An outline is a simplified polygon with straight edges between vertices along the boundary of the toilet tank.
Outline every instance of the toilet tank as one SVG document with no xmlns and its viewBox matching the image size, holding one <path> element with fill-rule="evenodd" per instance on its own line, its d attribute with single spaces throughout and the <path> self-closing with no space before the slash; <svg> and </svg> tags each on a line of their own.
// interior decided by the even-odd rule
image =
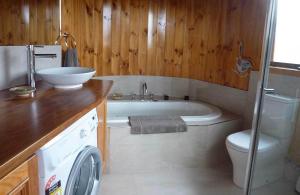
<svg viewBox="0 0 300 195">
<path fill-rule="evenodd" d="M 264 133 L 280 139 L 290 138 L 293 134 L 295 127 L 295 125 L 297 118 L 299 103 L 299 99 L 275 94 L 266 94 L 264 100 L 262 116 L 260 127 L 262 132 Z"/>
</svg>

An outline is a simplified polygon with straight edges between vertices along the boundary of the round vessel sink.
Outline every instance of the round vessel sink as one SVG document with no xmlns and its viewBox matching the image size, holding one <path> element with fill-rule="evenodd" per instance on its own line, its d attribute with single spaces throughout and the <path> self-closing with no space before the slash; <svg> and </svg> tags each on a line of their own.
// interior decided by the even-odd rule
<svg viewBox="0 0 300 195">
<path fill-rule="evenodd" d="M 61 67 L 57 68 L 51 68 L 39 70 L 36 72 L 39 77 L 43 80 L 51 84 L 56 88 L 61 88 L 65 89 L 76 88 L 81 87 L 83 83 L 87 82 L 88 80 L 92 78 L 95 73 L 95 70 L 91 68 L 77 67 Z"/>
</svg>

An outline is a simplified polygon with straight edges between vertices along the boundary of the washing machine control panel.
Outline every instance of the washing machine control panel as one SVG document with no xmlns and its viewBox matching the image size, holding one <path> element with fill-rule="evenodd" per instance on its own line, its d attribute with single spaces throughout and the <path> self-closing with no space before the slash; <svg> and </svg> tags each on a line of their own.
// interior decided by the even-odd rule
<svg viewBox="0 0 300 195">
<path fill-rule="evenodd" d="M 84 138 L 88 136 L 89 131 L 85 129 L 81 129 L 80 132 L 80 138 Z"/>
<path fill-rule="evenodd" d="M 82 122 L 80 126 L 81 126 L 79 134 L 80 134 L 80 138 L 83 139 L 87 137 L 93 132 L 97 130 L 98 120 L 97 113 L 95 109 L 91 111 L 86 115 L 86 120 L 83 122 Z"/>
</svg>

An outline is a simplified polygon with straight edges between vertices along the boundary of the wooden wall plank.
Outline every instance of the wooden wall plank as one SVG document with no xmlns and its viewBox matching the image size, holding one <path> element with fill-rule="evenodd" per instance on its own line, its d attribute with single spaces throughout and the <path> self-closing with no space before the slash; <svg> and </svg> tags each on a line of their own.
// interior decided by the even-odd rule
<svg viewBox="0 0 300 195">
<path fill-rule="evenodd" d="M 121 0 L 121 36 L 121 43 L 120 55 L 121 59 L 120 66 L 120 74 L 123 75 L 128 75 L 129 73 L 129 49 L 130 41 L 129 43 L 130 37 L 130 1 L 126 0 Z"/>
<path fill-rule="evenodd" d="M 158 8 L 159 0 L 152 0 L 154 1 L 149 1 L 149 5 L 148 22 L 148 27 L 147 46 L 147 57 L 146 74 L 149 75 L 156 75 L 156 50 L 158 42 L 157 37 L 157 32 L 158 12 Z"/>
<path fill-rule="evenodd" d="M 121 20 L 120 16 L 121 14 L 121 4 L 120 0 L 112 0 L 112 24 L 111 28 L 112 44 L 112 62 L 111 64 L 112 74 L 117 75 L 121 74 L 120 73 L 121 59 L 120 54 L 121 34 L 120 35 L 121 29 L 121 24 L 120 26 Z"/>
<path fill-rule="evenodd" d="M 184 27 L 183 44 L 183 52 L 182 61 L 183 65 L 182 66 L 181 77 L 189 78 L 190 74 L 190 65 L 191 53 L 192 51 L 190 45 L 189 38 L 190 40 L 189 33 L 190 30 L 189 30 L 191 18 L 192 4 L 192 0 L 187 0 L 186 2 L 185 0 L 186 14 L 184 23 Z"/>
<path fill-rule="evenodd" d="M 166 18 L 166 4 L 167 0 L 161 0 L 160 2 L 159 0 L 158 11 L 157 32 L 157 40 L 156 59 L 156 65 L 155 63 L 156 69 L 156 74 L 154 75 L 163 75 L 165 71 L 165 59 L 164 61 L 165 49 L 166 27 L 167 23 Z"/>
<path fill-rule="evenodd" d="M 20 16 L 21 22 L 20 28 L 21 38 L 20 43 L 24 44 L 28 43 L 29 37 L 29 0 L 20 0 L 20 2 L 22 5 L 21 7 L 20 5 L 21 12 Z M 52 15 L 53 17 L 53 12 Z M 55 9 L 54 7 L 53 9 Z"/>
<path fill-rule="evenodd" d="M 241 19 L 241 40 L 243 40 L 245 48 L 245 56 L 251 57 L 252 60 L 254 64 L 254 70 L 259 70 L 260 65 L 261 53 L 261 44 L 263 40 L 264 26 L 266 14 L 266 11 L 269 4 L 270 0 L 245 0 L 240 2 L 242 7 L 241 8 L 242 10 L 240 15 Z"/>
<path fill-rule="evenodd" d="M 102 66 L 102 71 L 103 75 L 110 75 L 112 74 L 111 67 L 111 42 L 112 44 L 111 36 L 111 1 L 109 0 L 104 0 L 103 7 L 103 28 L 103 59 L 102 64 L 99 65 Z"/>
<path fill-rule="evenodd" d="M 3 21 L 1 22 L 0 23 L 0 45 L 6 45 L 5 30 L 8 28 L 5 26 L 9 25 L 7 24 Z M 5 6 L 7 5 L 3 2 L 5 1 L 0 1 L 0 7 L 2 8 L 0 12 L 0 17 L 3 18 L 9 14 L 6 14 L 7 9 L 6 8 Z M 10 20 L 5 20 L 8 21 Z"/>
<path fill-rule="evenodd" d="M 228 11 L 223 13 L 223 49 L 223 57 L 222 57 L 224 64 L 224 69 L 225 79 L 224 83 L 229 86 L 233 86 L 244 85 L 242 83 L 245 77 L 240 78 L 236 72 L 235 71 L 235 65 L 237 61 L 237 59 L 236 59 L 239 54 L 239 47 L 241 38 L 240 33 L 240 27 L 241 19 L 239 16 L 241 13 L 241 5 L 239 0 L 234 0 L 230 1 L 227 1 L 225 8 Z"/>
<path fill-rule="evenodd" d="M 139 13 L 139 9 L 140 5 L 139 1 L 131 0 L 130 3 L 130 35 L 129 54 L 129 72 L 131 75 L 135 75 L 139 74 L 138 65 L 138 53 L 139 31 L 139 19 L 140 21 Z"/>
<path fill-rule="evenodd" d="M 176 7 L 176 1 L 174 0 L 169 0 L 167 1 L 166 14 L 166 22 L 167 20 L 166 27 L 166 36 L 165 55 L 165 60 L 164 58 L 165 64 L 165 72 L 162 74 L 165 76 L 173 76 L 173 71 L 175 67 L 174 63 L 174 59 L 175 51 L 174 53 L 175 34 L 175 25 L 176 19 L 175 21 Z"/>
<path fill-rule="evenodd" d="M 246 90 L 248 89 L 249 76 L 243 77 L 238 75 L 233 71 L 238 53 L 238 45 L 240 41 L 244 42 L 246 56 L 254 62 L 254 70 L 259 70 L 265 16 L 267 7 L 270 0 L 174 0 L 62 0 L 62 31 L 71 33 L 76 38 L 80 64 L 83 66 L 96 68 L 97 75 L 153 75 L 192 78 Z M 33 44 L 53 44 L 58 33 L 58 0 L 26 0 L 12 1 L 0 0 L 0 17 L 9 16 L 9 20 L 4 20 L 0 25 L 0 45 L 35 43 Z M 22 28 L 15 28 L 16 24 Z"/>
<path fill-rule="evenodd" d="M 94 64 L 94 37 L 95 39 L 94 32 L 94 19 L 93 21 L 94 15 L 94 0 L 88 0 L 82 1 L 82 0 L 79 2 L 85 2 L 85 4 L 80 6 L 86 7 L 85 8 L 83 14 L 84 23 L 85 25 L 83 29 L 81 26 L 82 31 L 83 31 L 80 35 L 86 37 L 82 39 L 79 39 L 84 42 L 81 42 L 82 50 L 81 54 L 82 56 L 83 61 L 82 66 L 90 67 L 92 68 L 94 67 L 93 62 Z"/>
<path fill-rule="evenodd" d="M 94 30 L 93 34 L 94 40 L 94 66 L 97 75 L 103 75 L 102 69 L 101 67 L 103 56 L 102 57 L 103 51 L 103 41 L 102 36 L 103 38 L 103 0 L 94 0 L 94 15 L 93 22 Z"/>
<path fill-rule="evenodd" d="M 37 0 L 31 0 L 29 1 L 30 3 L 30 20 L 29 22 L 30 26 L 39 26 L 38 23 L 37 19 L 38 17 L 37 9 L 38 5 L 37 4 Z M 37 31 L 37 29 L 35 28 L 29 28 L 29 42 L 33 44 L 37 44 L 38 42 L 38 36 L 39 38 Z"/>
<path fill-rule="evenodd" d="M 206 1 L 191 0 L 189 7 L 188 24 L 188 41 L 190 56 L 188 63 L 190 71 L 189 78 L 201 80 L 205 80 L 206 66 L 210 66 L 207 62 L 207 49 L 208 45 L 209 35 L 205 29 L 211 28 L 209 26 L 208 10 L 207 6 L 208 6 Z"/>
<path fill-rule="evenodd" d="M 20 17 L 21 17 L 20 13 L 22 6 L 21 2 L 16 2 L 8 5 L 7 10 L 8 8 L 8 12 L 11 16 L 12 21 L 11 21 L 13 25 L 9 25 L 6 32 L 6 37 L 9 41 L 10 42 L 16 42 L 20 43 L 21 41 L 21 40 L 20 36 L 15 36 L 22 33 L 19 28 L 15 28 L 15 25 L 21 26 L 21 22 Z"/>
<path fill-rule="evenodd" d="M 60 28 L 59 30 L 60 20 L 59 15 L 60 11 L 59 6 L 59 1 L 49 1 L 53 4 L 51 4 L 52 11 L 52 15 L 51 19 L 52 21 L 52 25 L 51 29 L 52 37 L 50 41 L 54 43 L 55 43 L 55 39 L 54 41 L 53 38 L 56 39 L 59 34 Z"/>
<path fill-rule="evenodd" d="M 64 0 L 62 2 L 62 19 L 63 17 L 62 23 L 62 27 L 64 32 L 74 32 L 73 27 L 75 16 L 74 10 L 73 7 L 74 3 L 72 1 Z M 75 36 L 74 33 L 73 36 Z"/>
<path fill-rule="evenodd" d="M 181 0 L 176 0 L 176 5 L 175 9 L 176 13 L 175 20 L 175 31 L 174 50 L 174 63 L 173 76 L 180 77 L 181 75 L 183 63 L 183 52 L 184 42 L 185 24 L 187 21 L 187 14 L 186 5 L 184 2 L 181 6 Z"/>
<path fill-rule="evenodd" d="M 5 19 L 1 20 L 0 29 L 0 45 L 16 45 L 39 44 L 53 44 L 55 39 L 58 34 L 58 27 L 59 21 L 57 15 L 59 9 L 58 0 L 45 0 L 41 1 L 33 0 L 24 0 L 12 1 L 0 0 L 0 17 Z"/>
<path fill-rule="evenodd" d="M 37 26 L 41 27 L 41 29 L 39 30 L 36 28 L 34 29 L 35 31 L 33 35 L 34 36 L 32 37 L 37 39 L 33 42 L 36 44 L 37 44 L 38 40 L 46 40 L 48 39 L 46 33 L 45 34 L 46 29 L 48 26 L 48 22 L 46 19 L 46 6 L 47 0 L 39 2 L 37 1 L 35 2 L 36 6 L 36 7 L 35 11 L 34 9 L 35 15 L 33 19 Z"/>
<path fill-rule="evenodd" d="M 148 0 L 139 0 L 139 13 L 138 28 L 139 32 L 138 41 L 138 74 L 140 75 L 144 75 L 146 74 L 147 54 L 147 48 L 148 28 Z"/>
<path fill-rule="evenodd" d="M 73 21 L 72 31 L 68 32 L 70 33 L 76 38 L 77 46 L 76 45 L 78 52 L 79 64 L 82 66 L 86 66 L 85 63 L 87 56 L 84 55 L 84 47 L 86 44 L 86 40 L 90 38 L 89 37 L 85 37 L 85 29 L 83 28 L 86 28 L 85 19 L 85 0 L 74 0 L 72 4 L 72 10 L 73 8 L 72 15 L 74 16 Z M 63 28 L 62 32 L 65 32 Z"/>
<path fill-rule="evenodd" d="M 37 16 L 36 17 L 37 24 L 40 28 L 41 29 L 36 28 L 35 35 L 37 35 L 37 40 L 44 40 L 48 43 L 51 38 L 51 31 L 47 30 L 51 28 L 51 17 L 49 12 L 51 8 L 48 5 L 48 0 L 45 0 L 40 2 L 38 0 L 36 3 L 37 6 L 36 11 Z"/>
<path fill-rule="evenodd" d="M 218 63 L 218 56 L 220 56 L 220 50 L 219 52 L 221 33 L 221 28 L 220 23 L 222 14 L 222 0 L 213 0 L 212 4 L 207 4 L 207 12 L 209 25 L 212 30 L 207 38 L 207 46 L 208 44 L 207 51 L 207 62 L 206 60 L 207 65 L 206 67 L 204 80 L 206 80 L 210 82 L 220 83 L 221 80 L 221 83 L 223 79 L 222 77 L 220 78 L 219 70 L 217 70 L 223 66 L 219 64 Z"/>
</svg>

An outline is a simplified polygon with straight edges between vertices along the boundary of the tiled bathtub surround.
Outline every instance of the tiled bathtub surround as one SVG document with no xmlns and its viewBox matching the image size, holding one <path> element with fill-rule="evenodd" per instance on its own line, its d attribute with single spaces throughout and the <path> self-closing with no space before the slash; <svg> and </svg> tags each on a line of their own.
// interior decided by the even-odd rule
<svg viewBox="0 0 300 195">
<path fill-rule="evenodd" d="M 96 79 L 106 79 L 114 81 L 114 86 L 110 93 L 135 94 L 140 94 L 140 87 L 141 83 L 146 82 L 148 86 L 148 92 L 153 93 L 159 95 L 167 95 L 182 98 L 186 95 L 190 96 L 191 99 L 196 100 L 201 100 L 217 106 L 243 116 L 247 102 L 247 91 L 240 90 L 224 86 L 196 80 L 181 78 L 170 77 L 150 76 L 105 76 L 103 77 L 96 77 Z"/>
<path fill-rule="evenodd" d="M 240 129 L 241 121 L 238 119 L 228 121 L 206 126 L 188 126 L 188 132 L 135 135 L 130 134 L 130 126 L 116 127 L 110 127 L 110 155 L 111 153 L 110 159 L 111 173 L 116 174 L 122 174 L 158 172 L 162 170 L 171 170 L 183 168 L 199 169 L 210 168 L 216 168 L 219 166 L 228 164 L 229 160 L 224 141 L 226 136 Z"/>
<path fill-rule="evenodd" d="M 193 126 L 188 126 L 188 131 L 179 133 L 152 134 L 130 135 L 130 127 L 126 124 L 119 126 L 110 126 L 110 153 L 109 174 L 104 175 L 103 182 L 101 189 L 101 194 L 147 195 L 154 194 L 196 194 L 205 193 L 205 189 L 196 187 L 200 184 L 204 185 L 211 181 L 221 180 L 226 182 L 231 181 L 231 168 L 225 145 L 223 141 L 227 135 L 240 129 L 241 120 L 236 117 L 232 116 L 230 120 L 224 117 L 224 121 L 213 125 Z M 228 189 L 230 195 L 234 191 L 238 195 L 241 191 L 229 182 Z M 122 179 L 119 182 L 114 180 L 118 178 Z"/>
<path fill-rule="evenodd" d="M 157 95 L 167 95 L 177 97 L 184 97 L 184 95 L 189 95 L 190 80 L 188 79 L 176 78 L 169 77 L 151 76 L 106 76 L 102 77 L 96 77 L 96 79 L 102 79 L 113 80 L 114 84 L 112 89 L 110 93 L 135 94 L 140 94 L 140 90 L 142 82 L 146 82 L 147 84 L 148 89 L 148 93 L 153 93 Z"/>
<path fill-rule="evenodd" d="M 114 85 L 111 93 L 133 94 L 131 93 L 140 94 L 140 87 L 141 83 L 146 82 L 148 86 L 148 92 L 160 95 L 166 95 L 182 98 L 186 95 L 189 95 L 191 99 L 204 101 L 211 104 L 215 105 L 241 116 L 244 118 L 244 129 L 251 127 L 256 95 L 257 85 L 259 74 L 257 71 L 252 71 L 250 75 L 249 87 L 248 91 L 241 90 L 207 82 L 196 80 L 181 78 L 153 76 L 112 76 L 96 77 L 96 79 L 103 79 L 114 80 Z M 271 74 L 270 77 L 269 87 L 275 89 L 276 93 L 293 97 L 300 97 L 300 78 L 298 77 Z M 299 138 L 298 142 L 300 143 L 300 130 L 299 131 Z M 299 163 L 300 161 L 300 150 L 299 152 Z M 299 123 L 299 128 L 300 129 L 300 121 Z"/>
<path fill-rule="evenodd" d="M 210 125 L 196 126 L 189 126 L 188 131 L 181 133 L 134 135 L 130 135 L 130 127 L 126 126 L 110 127 L 110 163 L 109 174 L 104 175 L 102 184 L 100 194 L 119 195 L 119 194 L 128 195 L 167 195 L 171 194 L 176 195 L 197 195 L 201 194 L 210 195 L 222 194 L 227 195 L 243 195 L 243 190 L 235 186 L 232 181 L 232 174 L 231 165 L 227 153 L 224 140 L 227 135 L 240 129 L 240 119 L 235 119 Z M 257 195 L 269 194 L 280 195 L 284 192 L 289 194 L 294 195 L 291 184 L 283 180 L 274 183 L 255 190 Z"/>
</svg>

